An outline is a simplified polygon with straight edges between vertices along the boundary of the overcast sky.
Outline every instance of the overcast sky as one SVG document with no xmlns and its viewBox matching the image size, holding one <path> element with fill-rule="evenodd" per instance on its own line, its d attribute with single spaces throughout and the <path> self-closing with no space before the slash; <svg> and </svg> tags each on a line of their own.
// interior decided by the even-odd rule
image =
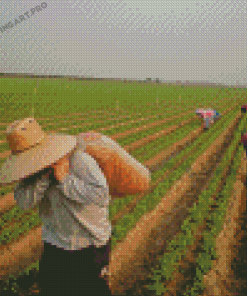
<svg viewBox="0 0 247 296">
<path fill-rule="evenodd" d="M 52 0 L 41 1 L 0 0 L 0 72 L 9 73 L 30 73 L 44 75 L 70 75 L 113 78 L 128 78 L 132 79 L 159 78 L 167 81 L 184 80 L 204 81 L 227 84 L 247 84 L 247 0 L 153 0 L 81 0 L 76 1 Z M 43 3 L 42 11 L 35 11 L 32 16 L 31 9 Z M 15 19 L 19 20 L 19 15 L 24 15 L 25 20 L 15 23 Z M 4 25 L 11 23 L 15 25 L 6 29 Z"/>
</svg>

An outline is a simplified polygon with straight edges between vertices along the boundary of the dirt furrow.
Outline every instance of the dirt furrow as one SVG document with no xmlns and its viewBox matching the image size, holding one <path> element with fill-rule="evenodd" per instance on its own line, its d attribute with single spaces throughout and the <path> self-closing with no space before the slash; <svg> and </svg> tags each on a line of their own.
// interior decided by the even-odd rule
<svg viewBox="0 0 247 296">
<path fill-rule="evenodd" d="M 183 294 L 185 291 L 184 287 L 190 288 L 188 282 L 193 281 L 191 270 L 191 266 L 195 266 L 197 257 L 198 257 L 201 250 L 201 242 L 203 239 L 203 231 L 208 228 L 207 222 L 209 221 L 204 221 L 204 224 L 200 226 L 196 229 L 196 233 L 193 234 L 196 239 L 193 245 L 187 246 L 186 253 L 185 257 L 178 262 L 180 269 L 175 271 L 172 276 L 174 278 L 170 281 L 164 281 L 164 285 L 168 290 L 162 296 L 175 296 L 178 291 Z M 212 195 L 210 199 L 215 201 L 214 206 L 209 213 L 212 213 L 216 207 L 217 203 L 216 199 L 217 195 L 222 189 L 224 185 L 226 179 L 230 172 L 232 163 L 237 149 L 237 146 L 232 156 L 231 161 L 224 170 L 223 175 L 222 173 L 221 181 L 216 189 L 216 193 Z"/>
<path fill-rule="evenodd" d="M 0 274 L 0 280 L 7 280 L 10 274 L 14 275 L 14 276 L 18 277 L 20 270 L 25 270 L 29 266 L 36 261 L 41 259 L 42 252 L 43 248 L 43 244 L 39 243 L 41 242 L 42 229 L 42 225 L 39 225 L 32 228 L 29 232 L 24 234 L 20 235 L 18 239 L 14 241 L 7 245 L 0 247 L 0 267 L 1 265 Z"/>
<path fill-rule="evenodd" d="M 110 137 L 115 140 L 121 138 L 125 137 L 132 134 L 152 128 L 163 123 L 165 123 L 169 121 L 173 120 L 177 118 L 181 118 L 181 115 L 177 115 L 170 118 L 168 118 L 151 123 L 149 123 L 137 128 L 133 128 L 127 131 L 113 135 Z M 182 114 L 185 115 L 189 115 L 187 114 Z M 98 130 L 102 130 L 104 129 L 100 129 Z M 97 129 L 96 131 L 98 131 Z"/>
<path fill-rule="evenodd" d="M 158 170 L 160 165 L 161 166 L 169 159 L 180 151 L 186 146 L 191 143 L 203 132 L 203 128 L 199 127 L 184 138 L 170 146 L 165 150 L 162 151 L 153 157 L 144 162 L 145 166 L 146 166 L 152 171 Z"/>
<path fill-rule="evenodd" d="M 129 152 L 130 152 L 144 145 L 156 140 L 157 139 L 161 137 L 169 134 L 175 131 L 180 127 L 185 125 L 190 122 L 197 119 L 197 117 L 193 117 L 179 124 L 175 125 L 174 125 L 166 129 L 160 131 L 154 134 L 153 134 L 141 139 L 134 142 L 129 145 L 124 146 L 124 149 Z"/>
<path fill-rule="evenodd" d="M 156 256 L 164 249 L 166 244 L 179 230 L 183 221 L 186 217 L 188 210 L 196 200 L 202 188 L 202 186 L 213 167 L 216 165 L 215 161 L 226 145 L 231 138 L 234 130 L 238 124 L 242 116 L 240 111 L 236 118 L 222 134 L 195 162 L 192 166 L 190 171 L 184 174 L 180 180 L 176 181 L 154 210 L 142 216 L 133 229 L 131 229 L 123 241 L 118 243 L 112 253 L 109 268 L 110 275 L 109 282 L 113 293 L 119 293 L 119 295 L 125 295 L 125 290 L 131 289 L 136 283 L 145 281 L 149 273 L 148 266 L 150 261 L 154 261 Z M 178 214 L 182 209 L 184 214 Z"/>
<path fill-rule="evenodd" d="M 246 187 L 246 177 L 247 171 L 246 169 L 247 165 L 245 151 L 241 164 L 237 173 L 237 178 L 234 187 L 228 206 L 223 227 L 216 239 L 216 252 L 218 257 L 214 262 L 213 268 L 204 276 L 204 284 L 207 286 L 202 296 L 221 295 L 227 295 L 231 296 L 236 295 L 246 295 L 247 282 L 246 279 L 241 284 L 239 278 L 237 278 L 232 269 L 232 265 L 233 260 L 237 255 L 237 250 L 244 232 L 242 228 L 243 223 L 241 222 L 244 212 L 246 215 L 246 196 L 247 192 Z"/>
<path fill-rule="evenodd" d="M 179 115 L 178 115 L 167 118 L 163 119 L 164 120 L 159 120 L 153 123 L 149 123 L 140 127 L 136 128 L 133 128 L 124 132 L 112 135 L 111 138 L 114 139 L 122 138 L 131 134 L 148 129 L 166 122 L 173 120 L 177 118 L 181 118 L 183 116 Z M 151 117 L 142 118 L 125 123 L 121 123 L 104 128 L 99 128 L 93 131 L 97 132 L 111 129 L 116 128 L 122 126 L 128 125 L 130 123 L 139 123 L 137 122 L 148 120 L 146 119 L 156 118 L 156 116 L 149 116 Z M 192 112 L 182 114 L 185 116 L 192 113 Z"/>
<path fill-rule="evenodd" d="M 84 118 L 78 117 L 80 118 L 76 118 L 71 120 L 63 120 L 59 122 L 60 123 L 68 123 L 78 121 L 88 120 L 88 118 Z M 131 118 L 131 116 L 120 116 L 117 118 L 112 118 L 106 119 L 112 121 L 117 121 L 121 119 L 127 118 Z M 50 122 L 52 123 L 45 123 L 41 125 L 44 127 L 50 126 L 54 125 L 57 125 L 58 123 Z M 95 123 L 102 123 L 106 121 L 105 117 L 104 120 L 96 121 L 93 122 Z M 99 116 L 93 116 L 91 117 L 89 118 L 98 118 L 99 120 Z M 83 122 L 82 124 L 84 124 Z"/>
</svg>

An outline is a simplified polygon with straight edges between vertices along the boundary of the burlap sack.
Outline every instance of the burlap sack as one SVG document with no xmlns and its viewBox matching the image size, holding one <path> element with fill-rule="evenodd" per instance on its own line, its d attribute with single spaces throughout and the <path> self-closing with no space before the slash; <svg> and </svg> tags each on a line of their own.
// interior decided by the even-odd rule
<svg viewBox="0 0 247 296">
<path fill-rule="evenodd" d="M 102 170 L 105 176 L 108 183 L 111 196 L 122 197 L 129 195 L 132 195 L 145 192 L 149 189 L 151 178 L 149 170 L 144 166 L 136 160 L 128 153 L 118 144 L 113 140 L 109 137 L 98 133 L 83 133 L 78 135 L 79 140 L 83 139 L 85 144 L 85 151 L 93 157 L 97 162 L 99 166 Z"/>
</svg>

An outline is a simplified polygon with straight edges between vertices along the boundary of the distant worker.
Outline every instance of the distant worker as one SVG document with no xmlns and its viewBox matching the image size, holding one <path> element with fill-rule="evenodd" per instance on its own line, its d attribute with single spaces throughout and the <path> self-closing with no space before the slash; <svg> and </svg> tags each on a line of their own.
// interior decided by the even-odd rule
<svg viewBox="0 0 247 296">
<path fill-rule="evenodd" d="M 247 104 L 243 105 L 241 107 L 241 113 L 246 113 L 247 105 Z"/>
<path fill-rule="evenodd" d="M 209 129 L 214 122 L 214 121 L 219 119 L 220 118 L 220 114 L 215 110 L 211 109 L 212 108 L 206 109 L 198 108 L 197 110 L 196 108 L 196 113 L 199 117 L 203 119 L 204 123 L 203 124 L 204 130 L 205 130 Z"/>
</svg>

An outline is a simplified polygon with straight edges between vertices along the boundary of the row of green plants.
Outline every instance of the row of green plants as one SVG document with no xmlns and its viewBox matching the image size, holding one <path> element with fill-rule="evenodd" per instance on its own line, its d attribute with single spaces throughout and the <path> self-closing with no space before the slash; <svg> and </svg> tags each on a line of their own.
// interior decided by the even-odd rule
<svg viewBox="0 0 247 296">
<path fill-rule="evenodd" d="M 149 285 L 149 289 L 155 291 L 157 296 L 167 291 L 167 290 L 161 280 L 162 276 L 166 280 L 172 280 L 174 271 L 178 268 L 179 263 L 178 262 L 186 256 L 184 251 L 187 245 L 193 245 L 196 239 L 196 230 L 207 221 L 208 230 L 203 231 L 203 250 L 198 257 L 197 262 L 200 267 L 196 271 L 197 278 L 193 285 L 192 289 L 186 293 L 186 296 L 192 296 L 201 295 L 203 284 L 203 275 L 207 273 L 212 267 L 212 255 L 216 260 L 215 244 L 216 238 L 221 230 L 226 210 L 228 204 L 228 200 L 232 193 L 233 185 L 236 179 L 236 172 L 240 164 L 243 151 L 243 146 L 238 146 L 241 134 L 246 124 L 246 115 L 236 130 L 234 137 L 230 145 L 227 149 L 224 155 L 209 182 L 208 188 L 201 193 L 198 200 L 190 210 L 188 215 L 181 228 L 182 232 L 175 237 L 169 244 L 166 252 L 161 260 L 161 268 L 157 270 L 153 270 L 153 274 L 152 281 L 154 281 L 154 285 Z M 212 196 L 217 193 L 217 189 L 222 179 L 222 175 L 226 167 L 231 164 L 232 159 L 235 154 L 234 162 L 231 168 L 231 173 L 226 180 L 226 184 L 221 192 L 218 193 L 216 201 Z"/>
<path fill-rule="evenodd" d="M 83 115 L 85 116 L 80 116 L 79 118 L 75 118 L 71 119 L 67 122 L 66 123 L 66 119 L 60 118 L 55 118 L 51 121 L 49 120 L 43 121 L 45 120 L 40 121 L 41 124 L 46 124 L 48 127 L 50 123 L 53 129 L 54 127 L 53 123 L 56 123 L 56 128 L 67 127 L 69 128 L 70 126 L 79 124 L 90 123 L 94 124 L 95 122 L 104 120 L 106 121 L 102 124 L 115 124 L 124 122 L 128 122 L 130 120 L 134 120 L 138 119 L 142 117 L 141 115 L 133 115 L 126 117 L 122 118 L 116 115 L 114 116 L 109 116 L 106 118 L 102 118 L 97 116 L 97 118 L 93 118 L 89 116 Z M 82 117 L 84 118 L 82 119 L 78 119 Z M 115 119 L 117 120 L 112 120 Z"/>
<path fill-rule="evenodd" d="M 164 120 L 177 115 L 179 114 L 179 112 L 177 113 L 174 112 L 173 114 L 169 115 L 168 116 L 164 114 L 162 115 L 158 115 L 153 118 L 146 119 L 144 120 L 140 120 L 139 122 L 133 123 L 128 124 L 128 125 L 116 127 L 117 128 L 110 128 L 110 129 L 106 131 L 108 136 L 118 133 L 124 132 L 128 130 L 129 129 L 136 128 L 140 127 L 141 128 L 147 124 L 155 123 L 156 122 L 160 120 Z M 181 115 L 181 119 L 179 120 L 184 120 L 184 119 Z M 173 122 L 173 119 L 172 120 Z"/>
<path fill-rule="evenodd" d="M 170 146 L 171 146 L 189 134 L 194 130 L 201 126 L 201 122 L 199 120 L 197 121 L 191 122 L 181 127 L 169 135 L 160 137 L 154 141 L 151 142 L 133 151 L 132 154 L 136 159 L 142 163 L 149 159 L 150 159 L 162 151 L 166 149 Z"/>
<path fill-rule="evenodd" d="M 210 135 L 214 133 L 219 130 L 222 130 L 222 124 L 229 121 L 229 117 L 232 113 L 235 118 L 237 108 L 231 112 L 219 121 L 214 124 L 210 130 L 204 133 L 200 136 L 190 145 L 189 145 L 184 149 L 177 155 L 173 157 L 164 164 L 161 169 L 160 169 L 151 173 L 151 184 L 154 183 L 166 173 L 166 171 L 172 169 L 176 164 L 182 160 L 192 156 L 195 150 L 198 150 L 198 146 L 199 148 L 203 142 L 207 143 L 210 139 Z M 110 217 L 113 217 L 128 204 L 136 197 L 133 194 L 123 199 L 115 199 L 113 204 L 110 208 Z M 170 186 L 181 174 L 181 170 L 180 168 L 172 174 L 170 179 L 167 179 L 166 186 Z M 186 163 L 184 167 L 187 167 Z"/>
<path fill-rule="evenodd" d="M 166 119 L 166 117 L 164 116 L 157 116 L 156 118 L 141 120 L 137 122 L 132 123 L 127 121 L 138 120 L 136 119 L 127 120 L 125 119 L 119 120 L 119 122 L 117 123 L 112 121 L 107 121 L 103 123 L 93 123 L 90 125 L 83 126 L 83 124 L 82 123 L 82 127 L 76 128 L 70 127 L 69 125 L 65 126 L 71 130 L 66 130 L 66 133 L 71 134 L 76 134 L 86 132 L 90 130 L 93 130 L 101 128 L 106 128 L 108 129 L 101 132 L 109 136 L 119 133 L 127 131 L 129 129 L 141 127 L 146 124 L 154 123 L 155 122 L 159 120 Z M 46 131 L 53 130 L 59 127 L 55 126 L 50 126 L 43 129 Z M 113 126 L 117 124 L 120 123 L 129 123 L 125 125 L 121 126 L 120 126 L 113 128 Z M 180 119 L 183 120 L 183 118 Z"/>
<path fill-rule="evenodd" d="M 1 245 L 5 245 L 18 238 L 21 234 L 26 233 L 27 233 L 34 227 L 40 224 L 41 222 L 39 215 L 36 211 L 32 209 L 27 211 L 23 211 L 19 210 L 19 207 L 15 206 L 14 208 L 9 211 L 9 212 L 4 214 L 2 218 L 1 217 L 2 222 L 6 221 L 8 221 L 2 224 L 1 223 L 2 229 L 3 228 L 0 234 L 0 243 Z M 12 225 L 9 225 L 8 226 L 9 222 L 16 222 Z"/>
<path fill-rule="evenodd" d="M 206 288 L 203 282 L 203 276 L 213 267 L 212 257 L 211 255 L 215 249 L 215 239 L 222 229 L 222 226 L 224 222 L 224 218 L 230 197 L 232 196 L 234 183 L 236 180 L 237 170 L 241 162 L 241 155 L 243 150 L 244 149 L 240 148 L 236 155 L 235 162 L 231 168 L 231 172 L 230 176 L 226 180 L 226 184 L 220 194 L 218 194 L 219 202 L 219 206 L 208 218 L 210 222 L 211 231 L 205 230 L 203 233 L 204 240 L 203 245 L 203 249 L 205 252 L 201 253 L 196 262 L 200 268 L 196 269 L 197 278 L 194 281 L 190 291 L 186 291 L 185 296 L 199 296 L 201 291 Z M 217 259 L 217 254 L 214 253 L 215 258 Z"/>
<path fill-rule="evenodd" d="M 245 90 L 235 89 L 226 89 L 203 87 L 193 87 L 156 84 L 111 82 L 109 81 L 67 81 L 64 79 L 51 80 L 15 78 L 1 78 L 0 83 L 2 103 L 6 106 L 10 105 L 19 109 L 26 106 L 32 101 L 37 105 L 39 115 L 44 114 L 48 114 L 55 115 L 54 109 L 61 114 L 65 114 L 70 110 L 76 109 L 85 111 L 95 109 L 107 110 L 108 108 L 116 105 L 116 99 L 118 99 L 120 104 L 119 108 L 126 107 L 134 110 L 138 109 L 139 104 L 143 110 L 148 110 L 148 106 L 144 107 L 146 103 L 151 102 L 155 103 L 158 97 L 162 101 L 166 101 L 169 103 L 167 107 L 177 102 L 181 94 L 181 101 L 185 101 L 189 104 L 190 102 L 196 105 L 201 104 L 203 100 L 209 104 L 214 102 L 216 97 L 233 97 L 238 94 L 239 98 Z M 3 96 L 7 94 L 13 95 L 9 98 Z M 33 92 L 36 87 L 36 94 Z M 20 106 L 20 101 L 23 104 Z"/>
<path fill-rule="evenodd" d="M 157 204 L 161 201 L 162 198 L 175 181 L 180 179 L 182 175 L 193 163 L 196 159 L 200 155 L 214 142 L 224 129 L 228 127 L 230 122 L 236 117 L 236 110 L 234 111 L 228 116 L 228 120 L 222 124 L 222 128 L 213 132 L 209 130 L 210 137 L 205 142 L 201 143 L 195 153 L 189 156 L 183 164 L 176 170 L 172 173 L 162 182 L 158 184 L 154 191 L 149 194 L 145 195 L 141 200 L 136 206 L 134 211 L 126 215 L 117 221 L 114 230 L 114 234 L 111 242 L 113 250 L 118 241 L 122 240 L 127 234 L 136 224 L 141 217 L 143 215 L 153 210 Z M 116 207 L 118 203 L 114 204 L 110 208 L 110 212 L 112 207 Z M 116 212 L 121 209 L 113 210 Z"/>
<path fill-rule="evenodd" d="M 167 114 L 163 107 L 162 109 L 153 110 L 152 112 L 138 112 L 138 114 L 134 113 L 128 112 L 128 114 L 124 114 L 123 112 L 116 112 L 112 114 L 109 111 L 110 115 L 106 114 L 98 114 L 100 113 L 94 114 L 75 115 L 67 116 L 65 114 L 64 118 L 54 118 L 49 117 L 45 120 L 36 120 L 41 124 L 47 124 L 52 123 L 50 124 L 56 123 L 58 128 L 59 127 L 69 127 L 70 125 L 74 125 L 82 123 L 92 123 L 99 120 L 103 120 L 115 123 L 128 121 L 129 119 L 134 120 L 136 119 L 154 115 L 161 113 L 163 109 L 164 113 L 162 117 L 162 115 L 157 115 L 157 119 L 160 119 L 173 116 L 181 114 L 181 110 L 173 110 Z M 4 126 L 0 126 L 0 131 L 4 130 L 7 128 Z M 187 110 L 192 111 L 193 111 L 193 107 L 192 106 Z M 92 118 L 93 115 L 97 115 L 97 118 Z M 121 119 L 121 116 L 128 116 L 125 118 Z M 216 109 L 220 111 L 224 109 L 218 108 Z M 10 120 L 6 122 L 7 124 L 11 122 Z M 85 119 L 78 119 L 82 117 Z M 117 119 L 116 121 L 111 119 Z"/>
<path fill-rule="evenodd" d="M 147 130 L 139 131 L 133 134 L 127 136 L 123 138 L 118 139 L 118 143 L 122 146 L 129 145 L 138 140 L 140 140 L 148 136 L 152 135 L 168 128 L 174 125 L 177 125 L 181 123 L 181 120 L 183 121 L 187 120 L 195 115 L 194 113 L 184 116 L 182 118 L 177 118 L 171 121 L 169 121 L 154 127 Z"/>
</svg>

